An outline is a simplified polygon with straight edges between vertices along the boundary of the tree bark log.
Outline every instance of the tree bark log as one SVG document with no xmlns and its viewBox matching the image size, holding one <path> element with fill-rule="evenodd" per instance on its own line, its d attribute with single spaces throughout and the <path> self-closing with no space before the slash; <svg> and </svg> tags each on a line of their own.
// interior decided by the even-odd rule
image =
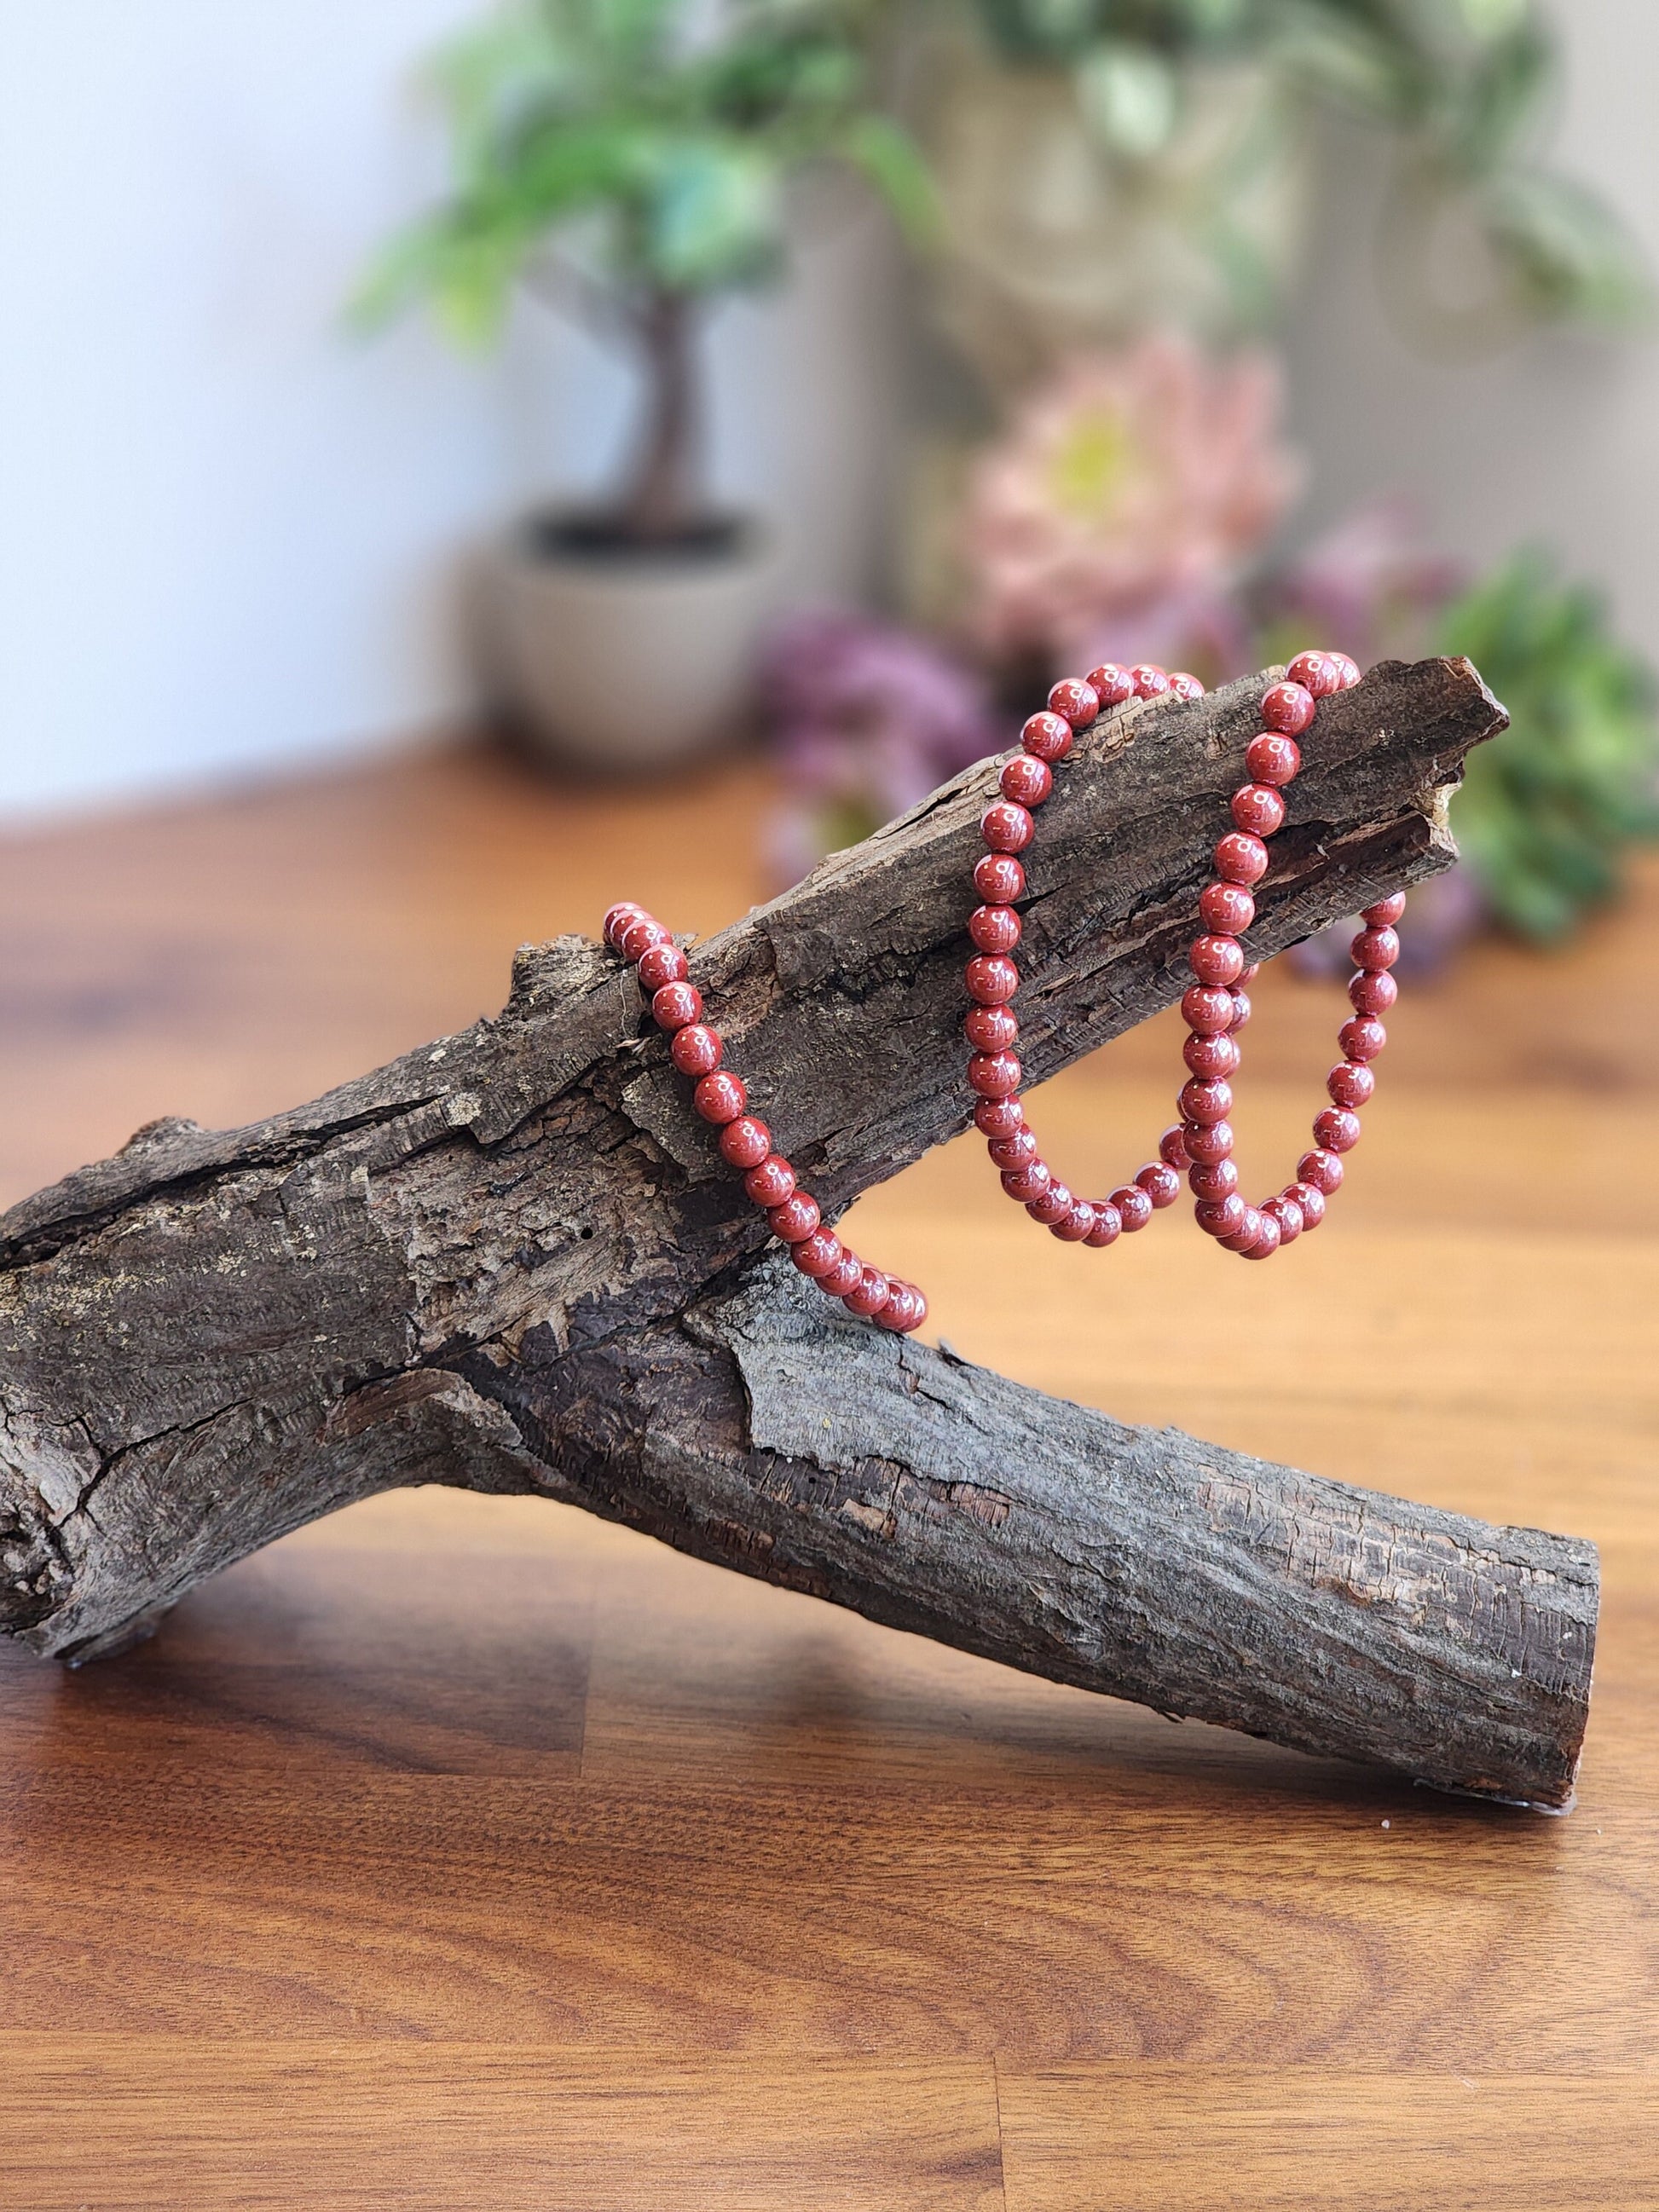
<svg viewBox="0 0 1659 2212">
<path fill-rule="evenodd" d="M 1588 1705 L 1598 1583 L 1590 1546 L 1418 1508 L 1056 1402 L 942 1353 L 844 1319 L 780 1260 L 686 1101 L 629 972 L 586 939 L 520 951 L 506 1011 L 293 1112 L 233 1133 L 161 1122 L 0 1221 L 0 1628 L 71 1662 L 121 1649 L 200 1577 L 335 1507 L 384 1488 L 424 1480 L 560 1498 L 646 1530 L 682 1549 L 1035 1672 L 1322 1752 L 1377 1761 L 1432 1784 L 1550 1807 L 1569 1803 Z M 985 763 L 692 953 L 692 968 L 757 1105 L 833 1218 L 854 1197 L 965 1125 L 959 1034 L 965 884 L 995 769 Z M 1026 915 L 1021 1055 L 1036 1081 L 1180 995 L 1197 891 L 1255 719 L 1260 677 L 1190 703 L 1136 704 L 1096 724 L 1045 810 Z M 1322 708 L 1249 939 L 1259 957 L 1454 858 L 1443 809 L 1466 752 L 1505 719 L 1467 661 L 1385 665 Z"/>
</svg>

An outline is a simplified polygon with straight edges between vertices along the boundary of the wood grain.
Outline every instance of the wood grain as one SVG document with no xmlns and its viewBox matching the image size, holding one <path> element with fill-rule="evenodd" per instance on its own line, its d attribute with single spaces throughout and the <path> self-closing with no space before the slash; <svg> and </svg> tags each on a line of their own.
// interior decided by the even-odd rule
<svg viewBox="0 0 1659 2212">
<path fill-rule="evenodd" d="M 1188 1327 L 1215 1285 L 1215 1258 L 1179 1232 L 1115 1253 L 1106 1280 L 999 1207 L 972 1152 L 952 1146 L 858 1203 L 860 1233 L 930 1285 L 943 1334 L 1029 1383 L 1474 1514 L 1580 1528 L 1602 1548 L 1607 1596 L 1578 1811 L 1544 1822 L 1448 1799 L 1030 1679 L 706 1566 L 556 1506 L 426 1491 L 358 1505 L 202 1588 L 121 1668 L 67 1676 L 13 1650 L 0 1654 L 0 2205 L 129 2207 L 763 2208 L 1358 2206 L 1649 2205 L 1659 2201 L 1652 2082 L 1659 2040 L 1659 1494 L 1654 1468 L 1656 1184 L 1638 1168 L 1659 1135 L 1659 1033 L 1629 1019 L 1631 983 L 1659 919 L 1659 875 L 1637 902 L 1559 960 L 1483 948 L 1451 982 L 1406 1000 L 1356 1173 L 1325 1238 L 1251 1277 L 1250 1357 L 1224 1369 L 1194 1361 Z M 707 928 L 754 900 L 757 793 L 746 772 L 655 802 L 545 793 L 500 761 L 460 755 L 14 843 L 0 875 L 0 1175 L 16 1196 L 167 1109 L 239 1122 L 466 1020 L 496 994 L 503 945 L 585 923 L 615 881 Z M 1176 1048 L 1155 1024 L 1045 1087 L 1036 1105 L 1061 1162 L 1110 1174 L 1163 1112 Z M 1253 1170 L 1283 1157 L 1324 1066 L 1340 994 L 1268 972 L 1260 988 L 1240 1127 Z"/>
</svg>

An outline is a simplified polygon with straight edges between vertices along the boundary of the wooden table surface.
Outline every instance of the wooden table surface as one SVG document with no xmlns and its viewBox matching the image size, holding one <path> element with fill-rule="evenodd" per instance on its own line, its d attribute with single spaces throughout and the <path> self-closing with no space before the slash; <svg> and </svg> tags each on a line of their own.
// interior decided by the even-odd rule
<svg viewBox="0 0 1659 2212">
<path fill-rule="evenodd" d="M 143 1650 L 78 1674 L 0 1652 L 0 2207 L 396 2208 L 1074 2212 L 1659 2206 L 1659 1477 L 1652 1444 L 1659 1407 L 1659 1035 L 1647 994 L 1659 876 L 1565 957 L 1488 947 L 1404 1004 L 1352 1184 L 1321 1235 L 1247 1279 L 1175 1223 L 1104 1256 L 1054 1246 L 1003 1205 L 975 1147 L 948 1147 L 857 1207 L 860 1243 L 927 1285 L 937 1332 L 1032 1384 L 1480 1516 L 1571 1529 L 1602 1546 L 1606 1611 L 1578 1810 L 1555 1820 L 1452 1800 L 1012 1674 L 679 1557 L 562 1507 L 423 1491 L 377 1499 L 294 1537 L 190 1596 Z M 230 1124 L 296 1101 L 501 1002 L 515 943 L 596 923 L 608 896 L 632 894 L 705 931 L 762 895 L 757 779 L 732 770 L 643 798 L 549 790 L 500 757 L 454 751 L 218 802 L 11 839 L 0 854 L 0 1181 L 9 1200 L 170 1111 Z M 1057 1161 L 1089 1182 L 1123 1173 L 1167 1118 L 1176 1038 L 1160 1021 L 1050 1086 L 1038 1103 Z M 1328 1059 L 1340 992 L 1271 973 L 1262 979 L 1239 1121 L 1261 1173 L 1292 1157 Z M 1222 1301 L 1245 1349 L 1218 1352 Z"/>
</svg>

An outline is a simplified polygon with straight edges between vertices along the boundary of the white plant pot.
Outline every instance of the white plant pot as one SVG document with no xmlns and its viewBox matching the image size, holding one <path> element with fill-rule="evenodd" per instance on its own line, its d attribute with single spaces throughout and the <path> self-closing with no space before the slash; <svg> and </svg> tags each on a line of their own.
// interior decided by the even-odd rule
<svg viewBox="0 0 1659 2212">
<path fill-rule="evenodd" d="M 489 622 L 495 678 L 527 741 L 554 763 L 617 775 L 636 775 L 713 751 L 739 736 L 748 706 L 757 649 L 775 600 L 775 567 L 769 543 L 759 527 L 747 525 L 720 550 L 569 551 L 550 543 L 532 522 L 514 532 L 496 550 L 491 580 Z"/>
</svg>

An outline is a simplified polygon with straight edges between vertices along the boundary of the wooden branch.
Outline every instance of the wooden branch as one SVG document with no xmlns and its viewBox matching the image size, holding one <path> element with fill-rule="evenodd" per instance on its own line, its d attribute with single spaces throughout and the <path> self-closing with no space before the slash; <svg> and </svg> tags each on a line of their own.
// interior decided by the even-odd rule
<svg viewBox="0 0 1659 2212">
<path fill-rule="evenodd" d="M 0 1628 L 71 1661 L 120 1649 L 201 1577 L 343 1503 L 410 1481 L 544 1493 L 637 1526 L 686 1551 L 1037 1672 L 1325 1752 L 1377 1760 L 1432 1784 L 1553 1807 L 1569 1802 L 1588 1703 L 1597 1588 L 1590 1547 L 1385 1500 L 1163 1432 L 1136 1431 L 842 1317 L 779 1260 L 673 1077 L 629 975 L 598 945 L 572 938 L 519 953 L 507 1010 L 295 1111 L 234 1133 L 163 1121 L 0 1221 Z M 964 887 L 994 769 L 986 763 L 693 953 L 692 966 L 758 1107 L 833 1216 L 859 1193 L 963 1126 L 959 1030 Z M 1097 723 L 1047 809 L 1026 918 L 1021 1055 L 1037 1080 L 1178 996 L 1196 896 L 1267 678 L 1192 702 L 1134 705 Z M 1467 750 L 1504 720 L 1468 662 L 1387 665 L 1322 709 L 1259 903 L 1251 951 L 1264 955 L 1454 858 L 1443 805 Z"/>
</svg>

